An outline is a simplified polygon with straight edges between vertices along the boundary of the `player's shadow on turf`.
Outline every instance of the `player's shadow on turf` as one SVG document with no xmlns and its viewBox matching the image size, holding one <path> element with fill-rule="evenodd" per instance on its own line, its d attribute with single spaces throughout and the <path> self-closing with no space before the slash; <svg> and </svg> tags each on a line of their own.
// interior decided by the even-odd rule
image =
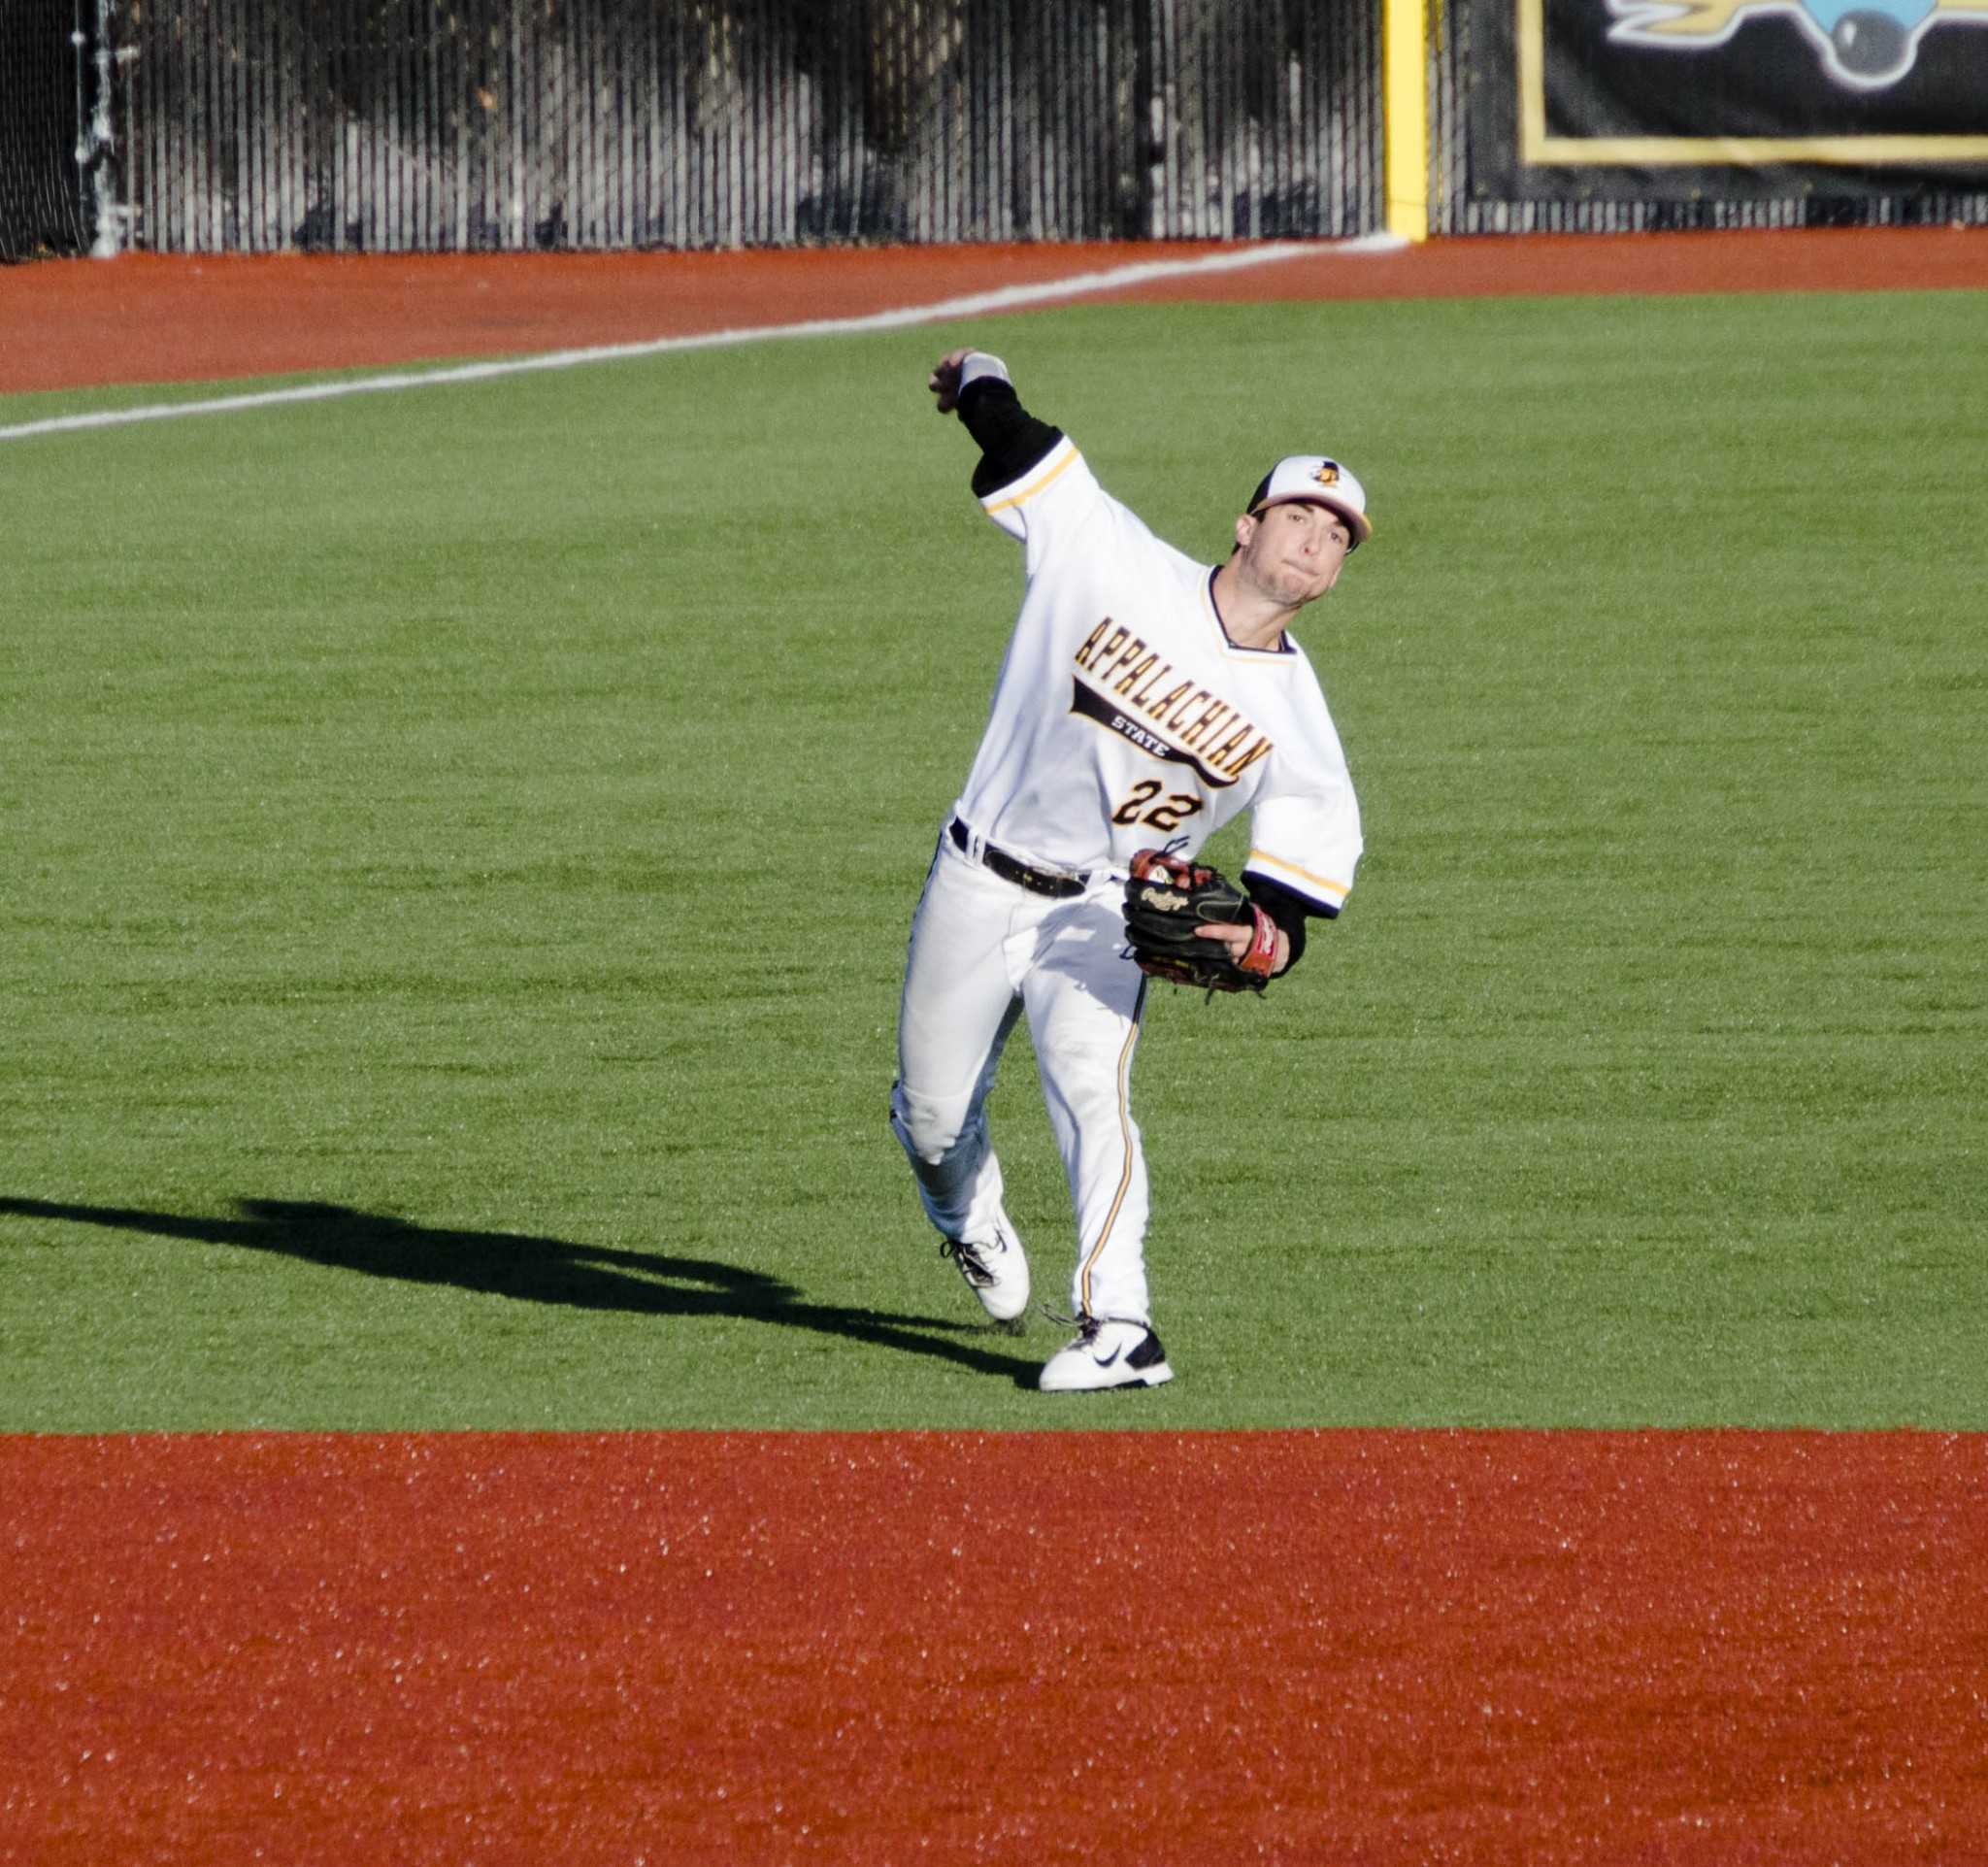
<svg viewBox="0 0 1988 1867">
<path fill-rule="evenodd" d="M 613 1250 L 549 1238 L 498 1232 L 438 1229 L 333 1204 L 271 1200 L 240 1200 L 241 1218 L 200 1217 L 139 1210 L 0 1197 L 0 1214 L 83 1223 L 265 1251 L 371 1276 L 455 1287 L 528 1302 L 665 1317 L 721 1317 L 795 1327 L 946 1359 L 982 1373 L 1008 1375 L 1033 1385 L 1037 1364 L 950 1337 L 985 1334 L 982 1325 L 809 1302 L 794 1286 L 764 1273 L 715 1261 Z"/>
</svg>

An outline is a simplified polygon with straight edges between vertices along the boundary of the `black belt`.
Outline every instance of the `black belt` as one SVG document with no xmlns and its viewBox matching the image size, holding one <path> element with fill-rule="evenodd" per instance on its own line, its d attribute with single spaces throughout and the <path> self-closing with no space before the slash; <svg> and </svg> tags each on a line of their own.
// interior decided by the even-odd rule
<svg viewBox="0 0 1988 1867">
<path fill-rule="evenodd" d="M 1033 868 L 991 845 L 983 844 L 980 859 L 984 866 L 1003 880 L 1035 893 L 1056 898 L 1071 898 L 1083 893 L 1088 880 L 1086 875 L 1058 874 Z M 949 823 L 948 834 L 955 846 L 964 852 L 971 853 L 971 834 L 962 820 L 956 817 Z"/>
</svg>

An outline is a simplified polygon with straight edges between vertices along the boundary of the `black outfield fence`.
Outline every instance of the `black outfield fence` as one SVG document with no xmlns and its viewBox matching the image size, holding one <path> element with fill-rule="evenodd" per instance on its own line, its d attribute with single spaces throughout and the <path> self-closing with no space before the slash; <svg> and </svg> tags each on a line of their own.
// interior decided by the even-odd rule
<svg viewBox="0 0 1988 1867">
<path fill-rule="evenodd" d="M 1988 31 L 1960 30 L 1976 14 L 1932 13 L 1872 55 L 1872 38 L 1824 34 L 1838 0 L 1719 0 L 1726 40 L 1663 38 L 1640 0 L 0 0 L 0 258 L 132 246 L 159 252 L 688 248 L 821 243 L 1358 236 L 1387 225 L 1382 39 L 1389 20 L 1427 75 L 1430 228 L 1443 233 L 1988 219 L 1988 169 L 1971 165 L 1968 111 L 1988 118 Z M 1770 164 L 1727 157 L 1717 113 L 1743 89 L 1756 118 L 1803 122 L 1802 86 L 1828 99 L 1834 124 L 1888 130 Z M 1713 150 L 1693 167 L 1616 113 L 1657 94 L 1711 101 L 1671 143 Z"/>
<path fill-rule="evenodd" d="M 79 163 L 79 131 L 87 114 L 87 66 L 77 44 L 78 0 L 0 0 L 0 257 L 82 250 L 93 237 L 89 174 Z"/>
<path fill-rule="evenodd" d="M 108 10 L 114 51 L 116 201 L 129 243 L 157 251 L 494 250 L 1353 234 L 1379 221 L 1376 0 L 119 0 Z"/>
</svg>

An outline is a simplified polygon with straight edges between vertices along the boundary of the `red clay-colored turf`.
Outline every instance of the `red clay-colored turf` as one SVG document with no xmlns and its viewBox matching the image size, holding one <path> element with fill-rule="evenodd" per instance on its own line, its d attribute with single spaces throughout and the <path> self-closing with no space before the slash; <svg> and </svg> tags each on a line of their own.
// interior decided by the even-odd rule
<svg viewBox="0 0 1988 1867">
<path fill-rule="evenodd" d="M 10 1863 L 931 1861 L 1946 1863 L 1988 1858 L 1988 1439 L 1925 1435 L 1284 1432 L 1246 1434 L 40 1437 L 0 1442 L 0 1596 L 8 1625 L 0 1740 L 0 1859 Z"/>
<path fill-rule="evenodd" d="M 206 257 L 127 256 L 0 269 L 0 392 L 231 377 L 631 342 L 737 327 L 852 316 L 1235 248 L 1174 243 L 646 253 Z M 1988 287 L 1988 228 L 1938 228 L 1447 240 L 1391 252 L 1351 252 L 1330 242 L 1302 256 L 1242 271 L 1119 287 L 1106 297 L 1178 300 L 1315 300 L 1527 294 Z"/>
</svg>

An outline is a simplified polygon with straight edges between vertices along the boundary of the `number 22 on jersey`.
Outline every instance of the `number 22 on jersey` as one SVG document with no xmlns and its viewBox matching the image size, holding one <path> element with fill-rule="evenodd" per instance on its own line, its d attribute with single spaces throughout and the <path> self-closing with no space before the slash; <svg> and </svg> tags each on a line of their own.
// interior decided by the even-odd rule
<svg viewBox="0 0 1988 1867">
<path fill-rule="evenodd" d="M 1156 803 L 1163 789 L 1163 782 L 1154 778 L 1138 781 L 1125 800 L 1112 813 L 1113 822 L 1127 825 L 1142 821 L 1162 832 L 1171 833 L 1178 829 L 1182 820 L 1203 809 L 1204 801 L 1200 794 L 1172 792 Z"/>
</svg>

